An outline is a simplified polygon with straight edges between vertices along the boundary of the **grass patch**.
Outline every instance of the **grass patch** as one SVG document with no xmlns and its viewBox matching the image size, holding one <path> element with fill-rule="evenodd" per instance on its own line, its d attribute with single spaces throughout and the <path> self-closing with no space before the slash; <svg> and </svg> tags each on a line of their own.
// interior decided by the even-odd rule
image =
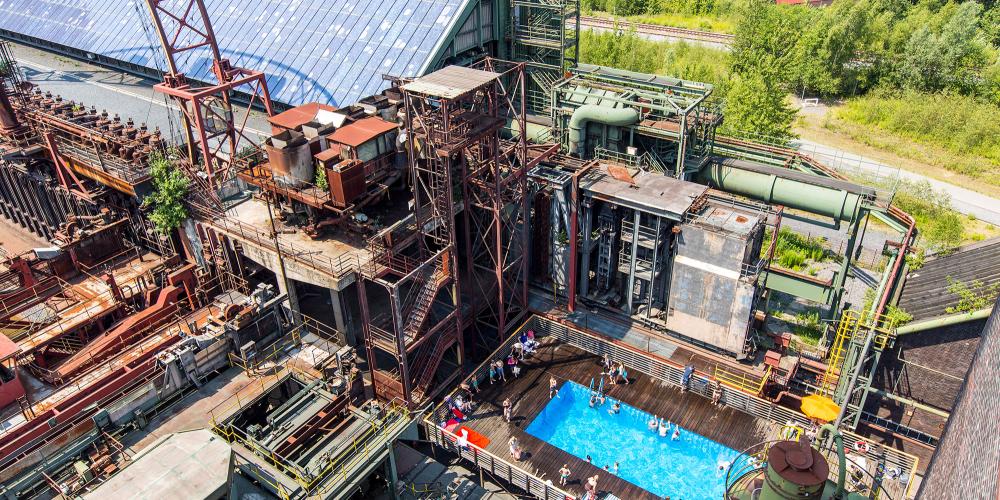
<svg viewBox="0 0 1000 500">
<path fill-rule="evenodd" d="M 792 324 L 792 332 L 803 342 L 809 345 L 817 346 L 826 326 L 822 323 L 818 310 L 806 313 L 797 313 Z"/>
<path fill-rule="evenodd" d="M 815 275 L 816 271 L 811 264 L 832 260 L 835 256 L 823 246 L 823 240 L 819 238 L 803 236 L 788 229 L 782 228 L 779 232 L 775 249 L 774 257 L 772 262 L 783 268 L 799 272 L 808 270 L 810 275 Z M 761 252 L 761 257 L 766 257 L 768 250 L 768 245 L 763 245 Z M 768 229 L 764 237 L 764 241 L 770 241 L 772 230 Z"/>
<path fill-rule="evenodd" d="M 829 114 L 823 125 L 828 129 L 848 136 L 865 144 L 958 173 L 1000 187 L 1000 107 L 969 96 L 950 94 L 930 94 L 907 91 L 897 94 L 877 93 L 849 100 L 846 104 Z"/>
</svg>

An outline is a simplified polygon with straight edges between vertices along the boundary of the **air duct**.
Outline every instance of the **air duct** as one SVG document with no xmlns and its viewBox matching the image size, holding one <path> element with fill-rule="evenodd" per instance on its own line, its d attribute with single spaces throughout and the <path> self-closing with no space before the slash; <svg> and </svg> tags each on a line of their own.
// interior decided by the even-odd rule
<svg viewBox="0 0 1000 500">
<path fill-rule="evenodd" d="M 592 121 L 614 126 L 630 126 L 639 122 L 639 111 L 634 108 L 614 108 L 591 104 L 581 106 L 574 111 L 569 121 L 569 149 L 571 153 L 576 152 L 579 157 L 585 157 L 585 132 L 587 123 Z"/>
</svg>

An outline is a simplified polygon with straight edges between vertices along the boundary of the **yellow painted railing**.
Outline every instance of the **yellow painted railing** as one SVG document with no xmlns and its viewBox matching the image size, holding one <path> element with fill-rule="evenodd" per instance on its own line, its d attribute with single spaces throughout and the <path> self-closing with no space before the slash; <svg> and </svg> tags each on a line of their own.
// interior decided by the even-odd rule
<svg viewBox="0 0 1000 500">
<path fill-rule="evenodd" d="M 724 385 L 744 392 L 756 395 L 761 394 L 765 385 L 769 379 L 771 374 L 772 368 L 768 365 L 764 373 L 760 378 L 744 373 L 738 373 L 730 371 L 716 364 L 714 372 L 714 378 Z"/>
<path fill-rule="evenodd" d="M 876 317 L 870 313 L 850 309 L 844 311 L 837 326 L 837 332 L 828 355 L 828 365 L 821 384 L 821 394 L 831 395 L 836 387 L 836 382 L 842 369 L 849 344 L 853 341 L 864 342 L 869 331 L 874 331 L 873 345 L 877 350 L 882 350 L 894 336 L 896 325 L 893 321 L 884 316 Z"/>
</svg>

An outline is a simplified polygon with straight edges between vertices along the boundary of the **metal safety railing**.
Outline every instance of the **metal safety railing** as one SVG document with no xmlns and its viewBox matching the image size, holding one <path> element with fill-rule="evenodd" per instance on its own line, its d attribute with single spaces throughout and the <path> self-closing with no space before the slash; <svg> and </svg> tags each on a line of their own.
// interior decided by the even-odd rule
<svg viewBox="0 0 1000 500">
<path fill-rule="evenodd" d="M 758 377 L 742 372 L 737 373 L 727 369 L 720 365 L 715 365 L 713 377 L 724 385 L 749 394 L 761 395 L 766 384 L 769 381 L 772 370 L 772 366 L 767 366 L 762 376 Z"/>
<path fill-rule="evenodd" d="M 338 485 L 348 480 L 359 464 L 368 464 L 377 455 L 381 455 L 387 450 L 387 446 L 409 422 L 410 412 L 405 406 L 395 401 L 383 404 L 372 401 L 369 405 L 372 409 L 377 407 L 378 415 L 371 418 L 370 423 L 359 435 L 353 437 L 349 445 L 342 448 L 340 452 L 326 460 L 324 465 L 311 469 L 298 465 L 294 461 L 260 445 L 257 441 L 230 423 L 213 422 L 213 431 L 228 442 L 241 445 L 258 457 L 263 459 L 278 472 L 292 480 L 307 492 L 316 493 L 321 497 Z"/>
<path fill-rule="evenodd" d="M 331 258 L 320 251 L 301 248 L 292 243 L 288 242 L 240 221 L 225 217 L 205 221 L 209 226 L 241 239 L 246 243 L 277 252 L 280 251 L 282 258 L 296 262 L 339 279 L 355 272 L 361 269 L 361 261 L 359 256 L 352 253 L 341 254 L 335 258 Z"/>
</svg>

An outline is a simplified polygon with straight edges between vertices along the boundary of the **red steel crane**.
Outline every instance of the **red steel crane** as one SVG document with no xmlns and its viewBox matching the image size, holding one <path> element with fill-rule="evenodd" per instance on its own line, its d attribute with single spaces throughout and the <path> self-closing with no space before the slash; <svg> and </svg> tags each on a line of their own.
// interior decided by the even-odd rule
<svg viewBox="0 0 1000 500">
<path fill-rule="evenodd" d="M 231 169 L 241 151 L 240 146 L 243 140 L 256 145 L 255 141 L 245 133 L 250 111 L 255 104 L 261 104 L 269 117 L 274 115 L 264 73 L 250 69 L 235 67 L 222 56 L 203 0 L 146 0 L 157 32 L 167 57 L 168 71 L 163 82 L 154 86 L 156 90 L 171 97 L 181 109 L 184 131 L 187 143 L 190 174 L 212 201 L 218 202 L 217 191 L 221 184 L 233 175 Z M 210 52 L 216 83 L 194 84 L 178 68 L 178 61 L 181 55 L 201 48 Z M 238 91 L 249 96 L 245 115 L 234 118 L 231 91 Z M 203 171 L 198 173 L 199 157 Z"/>
</svg>

